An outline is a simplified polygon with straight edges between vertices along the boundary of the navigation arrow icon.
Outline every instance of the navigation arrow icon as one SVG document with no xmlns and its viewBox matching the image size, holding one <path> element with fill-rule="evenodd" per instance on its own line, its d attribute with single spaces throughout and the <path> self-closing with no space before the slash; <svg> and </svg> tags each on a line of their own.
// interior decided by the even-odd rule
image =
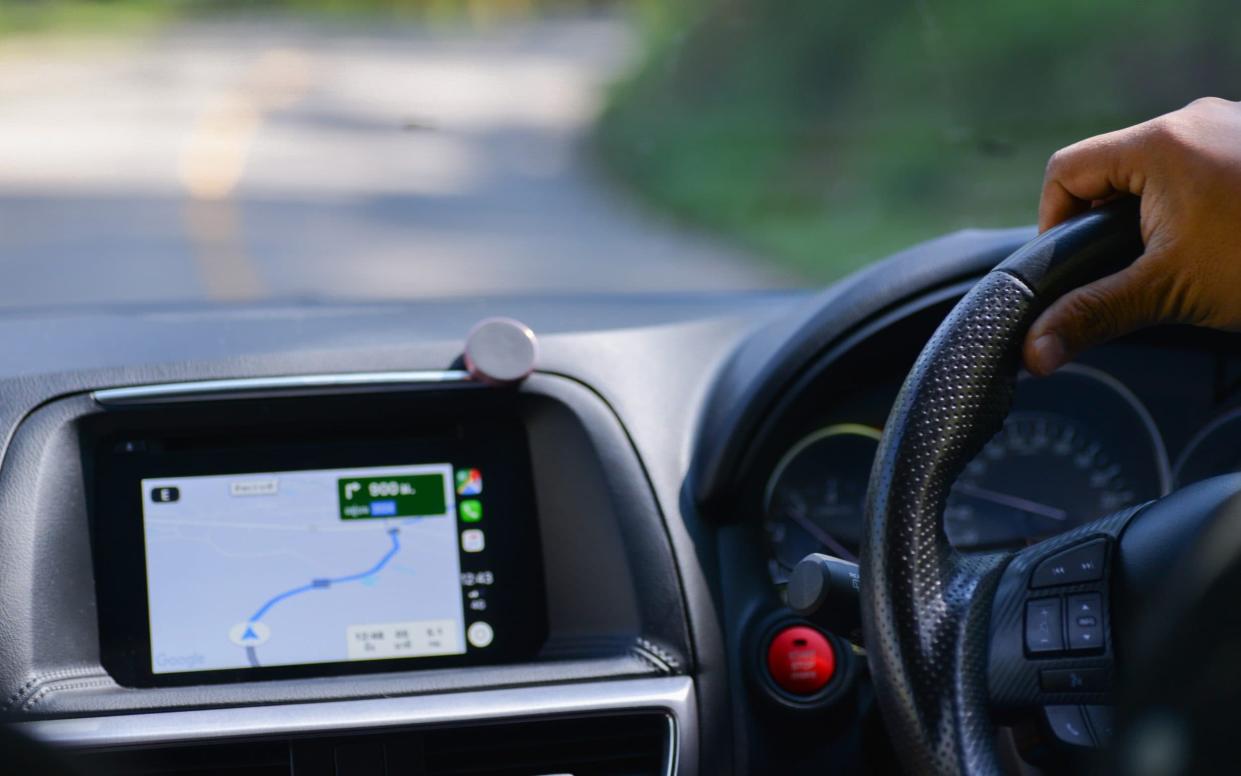
<svg viewBox="0 0 1241 776">
<path fill-rule="evenodd" d="M 267 642 L 271 634 L 270 629 L 262 622 L 250 620 L 238 623 L 231 628 L 228 635 L 230 641 L 237 646 L 249 648 L 259 646 Z"/>
</svg>

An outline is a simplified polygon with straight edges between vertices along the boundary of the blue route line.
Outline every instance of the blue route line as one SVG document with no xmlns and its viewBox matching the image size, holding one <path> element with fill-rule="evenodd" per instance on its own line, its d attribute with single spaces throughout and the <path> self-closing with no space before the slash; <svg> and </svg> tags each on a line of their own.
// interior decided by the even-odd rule
<svg viewBox="0 0 1241 776">
<path fill-rule="evenodd" d="M 312 579 L 310 583 L 281 593 L 273 597 L 263 604 L 247 621 L 253 623 L 259 621 L 272 607 L 281 601 L 299 594 L 318 589 L 327 589 L 333 585 L 361 580 L 378 573 L 390 562 L 400 549 L 399 528 L 392 528 L 387 531 L 391 539 L 392 545 L 386 554 L 371 568 L 360 573 L 333 578 Z"/>
</svg>

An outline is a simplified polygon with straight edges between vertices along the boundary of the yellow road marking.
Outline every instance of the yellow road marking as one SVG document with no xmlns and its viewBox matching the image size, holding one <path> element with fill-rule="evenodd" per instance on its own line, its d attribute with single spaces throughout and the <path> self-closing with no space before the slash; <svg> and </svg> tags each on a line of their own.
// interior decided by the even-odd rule
<svg viewBox="0 0 1241 776">
<path fill-rule="evenodd" d="M 239 85 L 214 99 L 197 118 L 178 161 L 178 175 L 189 199 L 185 212 L 185 230 L 194 244 L 197 264 L 210 299 L 245 299 L 263 296 L 263 282 L 245 250 L 241 219 L 233 196 L 244 177 L 251 150 L 266 113 L 293 105 L 305 95 L 312 83 L 311 59 L 304 52 L 288 49 L 270 49 L 261 55 Z"/>
</svg>

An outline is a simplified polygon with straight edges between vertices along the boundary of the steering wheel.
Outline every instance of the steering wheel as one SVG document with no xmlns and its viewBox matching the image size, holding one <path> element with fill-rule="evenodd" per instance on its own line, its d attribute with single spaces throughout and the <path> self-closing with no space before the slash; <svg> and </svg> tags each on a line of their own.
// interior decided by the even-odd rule
<svg viewBox="0 0 1241 776">
<path fill-rule="evenodd" d="M 912 774 L 999 774 L 996 722 L 1042 715 L 1041 723 L 1066 746 L 1104 746 L 1112 731 L 1106 708 L 1116 700 L 1118 654 L 1130 665 L 1148 665 L 1171 654 L 1165 623 L 1190 621 L 1241 555 L 1241 532 L 1234 527 L 1241 477 L 1216 478 L 1078 528 L 1015 553 L 965 555 L 951 547 L 944 530 L 944 508 L 950 487 L 969 461 L 1000 428 L 1010 408 L 1024 335 L 1041 310 L 1067 291 L 1121 269 L 1142 253 L 1137 199 L 1128 199 L 1097 208 L 1038 236 L 984 276 L 947 316 L 921 353 L 903 385 L 887 423 L 872 472 L 861 557 L 863 632 L 877 699 L 901 762 Z M 1217 556 L 1210 567 L 1173 577 L 1168 572 L 1202 557 L 1203 542 L 1214 543 Z M 1153 607 L 1176 619 L 1142 621 Z"/>
</svg>

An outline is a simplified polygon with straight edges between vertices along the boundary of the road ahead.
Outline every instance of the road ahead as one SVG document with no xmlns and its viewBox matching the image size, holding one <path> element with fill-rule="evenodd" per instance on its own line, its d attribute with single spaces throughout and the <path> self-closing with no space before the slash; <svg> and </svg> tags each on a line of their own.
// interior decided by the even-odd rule
<svg viewBox="0 0 1241 776">
<path fill-rule="evenodd" d="M 13 40 L 0 45 L 0 306 L 278 297 L 384 298 L 536 292 L 718 289 L 789 284 L 735 248 L 653 218 L 619 192 L 593 167 L 583 146 L 607 84 L 632 61 L 634 41 L 623 23 L 609 18 L 551 20 L 456 33 L 397 27 L 327 26 L 269 18 L 264 20 L 199 22 L 136 40 L 71 44 Z"/>
</svg>

